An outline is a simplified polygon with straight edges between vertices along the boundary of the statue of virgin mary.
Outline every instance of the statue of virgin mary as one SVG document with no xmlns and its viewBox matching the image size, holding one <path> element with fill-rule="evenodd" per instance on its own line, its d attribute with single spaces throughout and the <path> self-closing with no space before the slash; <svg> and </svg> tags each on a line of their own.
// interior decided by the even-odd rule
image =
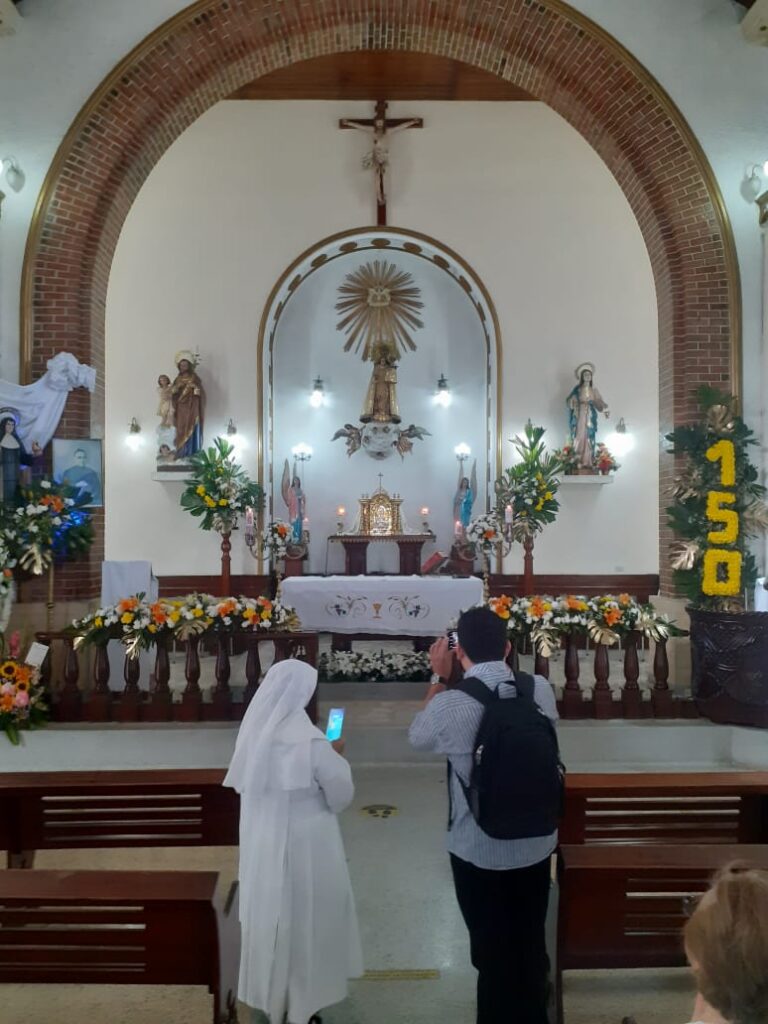
<svg viewBox="0 0 768 1024">
<path fill-rule="evenodd" d="M 608 406 L 593 382 L 595 366 L 588 362 L 579 366 L 574 373 L 578 382 L 569 394 L 567 400 L 569 416 L 571 443 L 578 457 L 580 468 L 591 469 L 594 463 L 598 417 L 598 413 L 603 412 L 608 418 L 609 414 Z"/>
</svg>

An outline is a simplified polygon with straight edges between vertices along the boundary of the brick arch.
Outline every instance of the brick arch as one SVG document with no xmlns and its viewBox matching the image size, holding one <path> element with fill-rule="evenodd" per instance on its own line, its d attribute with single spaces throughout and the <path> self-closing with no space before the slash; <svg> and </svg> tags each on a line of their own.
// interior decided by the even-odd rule
<svg viewBox="0 0 768 1024">
<path fill-rule="evenodd" d="M 28 378 L 39 376 L 53 352 L 65 348 L 96 367 L 103 387 L 105 299 L 112 257 L 124 219 L 149 172 L 173 141 L 212 105 L 255 78 L 302 59 L 343 51 L 401 49 L 449 57 L 500 75 L 555 109 L 594 147 L 622 187 L 644 235 L 656 282 L 659 316 L 661 429 L 693 419 L 692 393 L 701 382 L 737 388 L 740 302 L 737 266 L 728 221 L 712 172 L 692 132 L 662 89 L 627 51 L 590 21 L 558 0 L 501 0 L 496 6 L 462 0 L 403 0 L 395 6 L 367 0 L 282 0 L 201 0 L 159 28 L 124 59 L 95 92 L 66 134 L 45 181 L 28 241 L 22 288 L 22 373 Z M 88 429 L 91 420 L 103 422 L 103 390 L 90 400 L 76 393 L 71 397 L 62 429 L 74 433 Z"/>
</svg>

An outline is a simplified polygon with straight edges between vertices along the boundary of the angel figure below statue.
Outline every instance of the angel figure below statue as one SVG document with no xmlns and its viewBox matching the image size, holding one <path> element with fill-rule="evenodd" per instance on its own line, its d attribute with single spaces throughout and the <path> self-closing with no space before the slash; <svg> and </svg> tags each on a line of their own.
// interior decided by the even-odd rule
<svg viewBox="0 0 768 1024">
<path fill-rule="evenodd" d="M 570 436 L 572 445 L 581 469 L 594 471 L 598 417 L 598 413 L 603 412 L 607 418 L 610 414 L 607 404 L 594 384 L 594 364 L 587 362 L 580 365 L 574 373 L 578 382 L 569 394 L 566 402 L 569 413 Z"/>
</svg>

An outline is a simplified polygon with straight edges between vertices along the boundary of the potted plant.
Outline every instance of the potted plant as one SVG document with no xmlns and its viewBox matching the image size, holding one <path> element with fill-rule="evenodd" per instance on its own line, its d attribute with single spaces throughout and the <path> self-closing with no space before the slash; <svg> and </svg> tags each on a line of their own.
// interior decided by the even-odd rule
<svg viewBox="0 0 768 1024">
<path fill-rule="evenodd" d="M 753 591 L 758 569 L 747 541 L 765 533 L 768 528 L 768 513 L 757 469 L 749 459 L 749 449 L 758 442 L 736 411 L 734 397 L 704 387 L 698 392 L 703 418 L 699 423 L 678 427 L 668 437 L 673 455 L 684 460 L 681 474 L 675 480 L 672 505 L 668 509 L 669 523 L 679 539 L 671 551 L 676 588 L 688 598 L 691 626 L 692 692 L 700 712 L 715 721 L 768 727 L 768 613 L 747 610 L 747 595 Z"/>
</svg>

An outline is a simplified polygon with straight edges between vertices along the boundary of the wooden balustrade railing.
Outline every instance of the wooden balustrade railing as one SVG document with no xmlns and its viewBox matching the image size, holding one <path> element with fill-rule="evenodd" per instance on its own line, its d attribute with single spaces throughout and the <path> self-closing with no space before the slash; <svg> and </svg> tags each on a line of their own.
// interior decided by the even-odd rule
<svg viewBox="0 0 768 1024">
<path fill-rule="evenodd" d="M 53 718 L 58 721 L 120 722 L 221 721 L 240 719 L 258 687 L 263 672 L 259 650 L 262 643 L 273 643 L 275 662 L 295 656 L 316 666 L 318 657 L 318 634 L 309 632 L 276 632 L 244 634 L 246 656 L 242 693 L 236 695 L 230 684 L 232 638 L 224 633 L 216 637 L 215 682 L 208 701 L 201 687 L 200 637 L 192 637 L 185 642 L 184 689 L 176 701 L 170 687 L 170 656 L 167 646 L 159 645 L 154 651 L 154 669 L 149 680 L 141 680 L 141 661 L 126 656 L 123 671 L 123 686 L 120 690 L 110 688 L 110 666 L 106 647 L 92 647 L 92 686 L 81 676 L 81 661 L 71 635 L 64 633 L 37 633 L 37 640 L 53 648 L 53 656 L 48 657 L 43 666 L 43 679 L 51 696 Z M 307 709 L 314 722 L 317 718 L 316 695 Z"/>
<path fill-rule="evenodd" d="M 566 719 L 651 718 L 698 718 L 698 712 L 692 700 L 676 696 L 668 686 L 669 666 L 666 641 L 656 642 L 653 660 L 653 683 L 649 700 L 644 700 L 639 683 L 640 669 L 638 649 L 643 638 L 634 632 L 623 640 L 623 684 L 620 688 L 620 699 L 616 699 L 609 681 L 610 673 L 609 647 L 602 644 L 594 644 L 594 682 L 591 692 L 582 688 L 580 677 L 582 665 L 579 656 L 580 641 L 573 636 L 565 640 L 564 663 L 565 680 L 562 697 L 557 703 L 561 716 Z M 550 678 L 549 658 L 536 651 L 534 655 L 534 673 Z M 513 671 L 519 667 L 519 657 L 522 652 L 512 648 L 508 660 Z"/>
</svg>

